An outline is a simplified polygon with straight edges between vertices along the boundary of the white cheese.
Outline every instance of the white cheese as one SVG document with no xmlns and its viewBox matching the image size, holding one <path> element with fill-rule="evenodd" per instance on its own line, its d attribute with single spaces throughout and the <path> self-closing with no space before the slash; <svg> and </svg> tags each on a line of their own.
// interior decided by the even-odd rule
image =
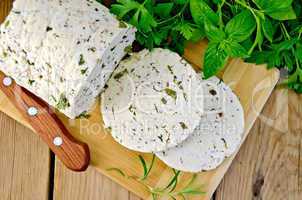
<svg viewBox="0 0 302 200">
<path fill-rule="evenodd" d="M 127 24 L 119 21 L 110 13 L 108 9 L 95 1 L 89 0 L 15 0 L 12 11 L 0 27 L 0 69 L 5 73 L 15 79 L 18 84 L 26 88 L 71 118 L 74 118 L 84 112 L 89 110 L 94 102 L 95 98 L 103 89 L 104 85 L 119 62 L 126 53 L 124 49 L 133 43 L 135 36 L 135 29 Z"/>
<path fill-rule="evenodd" d="M 191 97 L 192 91 L 191 83 L 195 77 L 196 73 L 188 63 L 178 55 L 168 50 L 158 48 L 151 51 L 144 50 L 138 53 L 134 53 L 130 58 L 122 61 L 108 82 L 108 87 L 102 95 L 101 107 L 105 126 L 111 130 L 113 138 L 121 144 L 130 149 L 142 152 L 157 152 L 174 146 L 185 140 L 193 131 L 198 124 L 200 120 L 197 108 L 192 106 L 192 101 Z"/>
<path fill-rule="evenodd" d="M 225 158 L 231 156 L 238 148 L 241 143 L 244 126 L 244 116 L 243 109 L 238 99 L 228 86 L 227 86 L 217 78 L 214 77 L 208 80 L 200 80 L 198 86 L 196 86 L 197 92 L 194 98 L 196 103 L 203 102 L 203 112 L 201 112 L 201 121 L 199 126 L 189 138 L 182 143 L 165 151 L 156 153 L 157 156 L 165 163 L 169 166 L 178 170 L 193 172 L 199 172 L 205 170 L 210 170 L 219 166 Z"/>
</svg>

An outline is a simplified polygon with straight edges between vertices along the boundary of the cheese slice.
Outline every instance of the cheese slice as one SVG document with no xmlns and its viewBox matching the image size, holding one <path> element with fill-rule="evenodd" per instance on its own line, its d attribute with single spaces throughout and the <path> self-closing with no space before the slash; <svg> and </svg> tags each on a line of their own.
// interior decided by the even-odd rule
<svg viewBox="0 0 302 200">
<path fill-rule="evenodd" d="M 105 126 L 110 129 L 113 137 L 117 142 L 130 149 L 142 152 L 157 152 L 179 144 L 191 134 L 200 121 L 199 112 L 197 107 L 192 107 L 192 84 L 196 76 L 196 72 L 192 68 L 186 61 L 177 54 L 169 50 L 157 48 L 151 51 L 145 50 L 138 53 L 134 53 L 130 58 L 123 60 L 108 82 L 108 87 L 102 95 L 101 109 Z"/>
<path fill-rule="evenodd" d="M 26 88 L 71 118 L 75 118 L 82 113 L 88 111 L 94 102 L 96 97 L 103 89 L 106 82 L 119 62 L 125 55 L 125 48 L 132 44 L 135 38 L 135 28 L 118 20 L 110 13 L 108 9 L 95 1 L 89 0 L 16 0 L 9 15 L 0 27 L 0 70 L 15 79 L 18 84 Z"/>
<path fill-rule="evenodd" d="M 157 152 L 156 155 L 165 163 L 169 166 L 178 170 L 190 172 L 197 172 L 214 169 L 220 165 L 226 157 L 231 156 L 239 147 L 242 141 L 242 136 L 244 129 L 244 115 L 242 107 L 239 100 L 229 87 L 222 82 L 218 78 L 214 77 L 208 80 L 201 80 L 201 75 L 197 75 L 200 79 L 198 84 L 194 98 L 196 104 L 202 102 L 203 108 L 201 113 L 200 111 L 201 122 L 192 135 L 182 143 L 165 151 Z"/>
</svg>

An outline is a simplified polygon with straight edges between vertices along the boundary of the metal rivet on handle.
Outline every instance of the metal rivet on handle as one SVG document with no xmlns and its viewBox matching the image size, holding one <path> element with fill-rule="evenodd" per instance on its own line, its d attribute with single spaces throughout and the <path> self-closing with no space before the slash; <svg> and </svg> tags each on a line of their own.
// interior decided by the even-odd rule
<svg viewBox="0 0 302 200">
<path fill-rule="evenodd" d="M 61 146 L 63 143 L 63 141 L 61 137 L 55 137 L 53 141 L 53 144 L 56 146 Z"/>
<path fill-rule="evenodd" d="M 38 109 L 35 107 L 29 107 L 27 111 L 30 116 L 34 116 L 38 114 Z"/>
<path fill-rule="evenodd" d="M 12 85 L 12 78 L 8 77 L 5 77 L 3 80 L 3 84 L 6 86 L 8 86 Z"/>
</svg>

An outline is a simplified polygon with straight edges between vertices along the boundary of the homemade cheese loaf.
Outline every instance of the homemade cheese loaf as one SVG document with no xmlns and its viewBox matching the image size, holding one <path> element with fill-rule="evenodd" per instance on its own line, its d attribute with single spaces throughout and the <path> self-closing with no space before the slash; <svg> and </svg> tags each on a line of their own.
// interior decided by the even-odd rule
<svg viewBox="0 0 302 200">
<path fill-rule="evenodd" d="M 101 92 L 107 80 L 119 62 L 125 54 L 125 49 L 131 45 L 135 38 L 135 29 L 132 27 L 118 20 L 110 13 L 108 9 L 95 1 L 89 0 L 16 0 L 12 10 L 9 15 L 0 27 L 0 68 L 5 74 L 14 78 L 16 82 L 61 111 L 69 117 L 74 118 L 86 111 L 88 111 L 94 102 L 95 97 Z"/>
</svg>

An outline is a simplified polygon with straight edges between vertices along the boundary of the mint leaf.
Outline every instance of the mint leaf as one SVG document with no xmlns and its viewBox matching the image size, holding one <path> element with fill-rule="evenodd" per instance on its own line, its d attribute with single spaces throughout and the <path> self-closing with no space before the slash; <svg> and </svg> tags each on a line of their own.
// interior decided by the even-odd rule
<svg viewBox="0 0 302 200">
<path fill-rule="evenodd" d="M 232 42 L 227 42 L 224 47 L 224 48 L 226 52 L 230 57 L 237 58 L 243 58 L 248 56 L 248 53 L 246 49 L 237 42 L 231 41 Z"/>
<path fill-rule="evenodd" d="M 225 31 L 229 38 L 238 42 L 241 42 L 245 40 L 252 34 L 256 27 L 256 23 L 254 18 L 250 12 L 246 10 L 244 10 L 229 21 L 226 25 Z"/>
<path fill-rule="evenodd" d="M 165 17 L 169 16 L 171 12 L 174 5 L 174 3 L 161 3 L 157 4 L 154 8 L 154 13 L 161 17 Z"/>
<path fill-rule="evenodd" d="M 209 40 L 213 42 L 219 42 L 226 38 L 226 36 L 224 32 L 217 27 L 212 24 L 209 20 L 205 20 L 205 32 Z"/>
<path fill-rule="evenodd" d="M 157 26 L 157 22 L 156 21 L 152 15 L 145 6 L 149 6 L 150 8 L 150 2 L 148 1 L 147 0 L 146 4 L 141 4 L 133 0 L 117 0 L 118 4 L 113 4 L 111 8 L 111 12 L 115 14 L 121 19 L 131 19 L 125 21 L 129 21 L 132 25 L 136 26 L 139 30 L 146 32 L 148 32 L 152 30 L 152 28 Z"/>
<path fill-rule="evenodd" d="M 191 14 L 195 23 L 201 26 L 203 26 L 205 19 L 206 19 L 210 20 L 213 24 L 217 25 L 219 20 L 219 18 L 218 16 L 204 0 L 190 0 L 190 8 Z"/>
<path fill-rule="evenodd" d="M 224 67 L 227 62 L 228 58 L 227 53 L 223 50 L 219 48 L 219 43 L 213 43 L 210 42 L 208 47 L 205 53 L 204 62 L 204 66 L 203 70 L 204 74 L 204 78 L 206 79 L 214 75 L 220 70 Z"/>
<path fill-rule="evenodd" d="M 264 18 L 266 19 L 262 21 L 262 29 L 265 37 L 272 43 L 273 41 L 274 30 L 271 22 L 269 18 Z"/>
</svg>

